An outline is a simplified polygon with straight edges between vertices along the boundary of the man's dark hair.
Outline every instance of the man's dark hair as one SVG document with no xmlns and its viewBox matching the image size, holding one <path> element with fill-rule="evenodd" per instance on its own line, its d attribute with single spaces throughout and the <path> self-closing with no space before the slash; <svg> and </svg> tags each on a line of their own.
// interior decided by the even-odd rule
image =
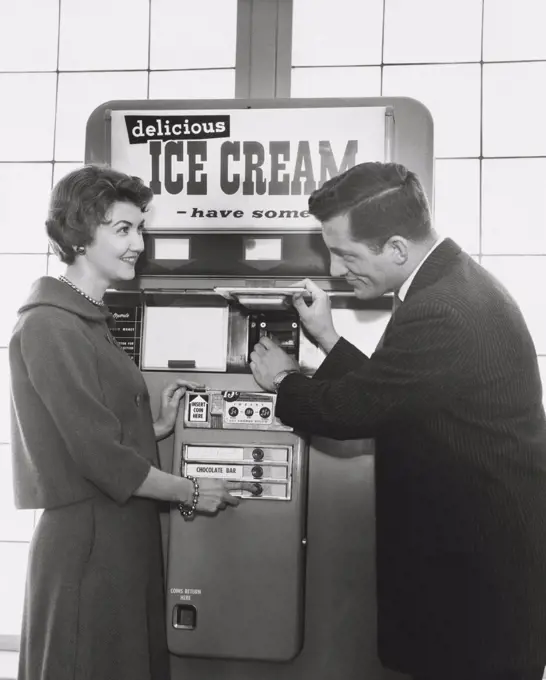
<svg viewBox="0 0 546 680">
<path fill-rule="evenodd" d="M 376 250 L 381 251 L 387 241 L 394 235 L 402 236 L 412 241 L 422 241 L 431 234 L 431 217 L 429 205 L 422 186 L 416 174 L 399 164 L 392 163 L 367 162 L 358 165 L 329 180 L 319 189 L 312 193 L 309 199 L 309 212 L 322 223 L 340 215 L 348 215 L 352 238 L 357 241 L 363 241 Z"/>
</svg>

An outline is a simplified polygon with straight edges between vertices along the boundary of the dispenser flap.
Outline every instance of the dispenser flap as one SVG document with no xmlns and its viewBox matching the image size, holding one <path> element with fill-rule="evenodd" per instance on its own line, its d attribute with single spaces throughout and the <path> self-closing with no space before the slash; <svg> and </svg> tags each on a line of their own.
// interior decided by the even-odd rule
<svg viewBox="0 0 546 680">
<path fill-rule="evenodd" d="M 249 309 L 285 309 L 292 304 L 292 298 L 295 294 L 300 293 L 307 298 L 311 298 L 309 293 L 304 287 L 288 287 L 284 288 L 264 287 L 216 287 L 214 291 L 228 300 L 236 302 Z"/>
</svg>

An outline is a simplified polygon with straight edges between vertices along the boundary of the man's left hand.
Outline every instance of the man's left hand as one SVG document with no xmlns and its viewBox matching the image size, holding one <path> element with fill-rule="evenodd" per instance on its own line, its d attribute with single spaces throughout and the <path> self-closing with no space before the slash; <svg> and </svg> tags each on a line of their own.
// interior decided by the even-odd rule
<svg viewBox="0 0 546 680">
<path fill-rule="evenodd" d="M 253 351 L 250 356 L 250 365 L 255 381 L 265 390 L 271 392 L 275 392 L 273 381 L 276 376 L 282 371 L 287 370 L 299 370 L 299 366 L 296 360 L 285 352 L 275 341 L 268 337 L 264 336 L 260 340 L 255 346 Z"/>
</svg>

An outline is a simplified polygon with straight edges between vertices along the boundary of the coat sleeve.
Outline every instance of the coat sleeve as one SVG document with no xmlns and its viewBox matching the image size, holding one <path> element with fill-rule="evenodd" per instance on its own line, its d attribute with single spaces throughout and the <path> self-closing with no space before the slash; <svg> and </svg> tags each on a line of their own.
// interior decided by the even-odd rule
<svg viewBox="0 0 546 680">
<path fill-rule="evenodd" d="M 345 339 L 341 337 L 314 374 L 313 379 L 318 380 L 330 380 L 340 378 L 363 363 L 369 358 Z"/>
<path fill-rule="evenodd" d="M 65 443 L 67 450 L 84 478 L 96 485 L 102 492 L 122 505 L 142 483 L 148 474 L 151 463 L 130 447 L 122 444 L 122 427 L 116 415 L 105 405 L 97 368 L 97 357 L 93 344 L 74 324 L 51 311 L 29 316 L 21 331 L 21 350 L 30 381 L 48 411 Z"/>
<path fill-rule="evenodd" d="M 437 308 L 433 311 L 413 313 L 393 326 L 389 334 L 389 344 L 378 350 L 367 360 L 358 362 L 352 370 L 340 378 L 332 380 L 309 379 L 301 374 L 291 374 L 282 381 L 277 399 L 276 414 L 284 423 L 304 432 L 339 439 L 356 439 L 376 436 L 379 430 L 402 419 L 416 417 L 433 408 L 438 410 L 471 386 L 473 376 L 470 367 L 475 364 L 474 349 L 476 345 L 471 324 L 462 319 L 456 311 Z"/>
</svg>

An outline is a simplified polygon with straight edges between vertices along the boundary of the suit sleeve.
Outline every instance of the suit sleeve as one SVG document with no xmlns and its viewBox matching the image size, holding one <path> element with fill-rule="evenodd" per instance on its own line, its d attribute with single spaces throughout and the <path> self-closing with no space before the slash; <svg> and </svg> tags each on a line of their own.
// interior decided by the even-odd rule
<svg viewBox="0 0 546 680">
<path fill-rule="evenodd" d="M 345 339 L 341 337 L 314 374 L 313 379 L 318 380 L 330 380 L 340 378 L 360 365 L 368 360 L 368 357 Z"/>
<path fill-rule="evenodd" d="M 474 343 L 471 325 L 460 318 L 457 312 L 437 309 L 426 314 L 412 313 L 391 328 L 388 344 L 374 353 L 371 358 L 357 364 L 352 370 L 337 380 L 309 379 L 301 374 L 291 374 L 282 381 L 277 399 L 276 414 L 284 423 L 304 432 L 339 439 L 352 439 L 374 437 L 381 429 L 402 419 L 416 417 L 432 409 L 441 408 L 472 384 L 472 372 L 469 367 L 474 363 Z"/>
<path fill-rule="evenodd" d="M 55 313 L 45 313 L 29 317 L 21 332 L 21 349 L 31 383 L 49 412 L 65 443 L 68 452 L 85 478 L 118 503 L 123 504 L 142 483 L 148 474 L 151 463 L 131 448 L 122 444 L 122 427 L 116 416 L 105 404 L 97 369 L 97 359 L 94 346 L 80 330 Z"/>
</svg>

